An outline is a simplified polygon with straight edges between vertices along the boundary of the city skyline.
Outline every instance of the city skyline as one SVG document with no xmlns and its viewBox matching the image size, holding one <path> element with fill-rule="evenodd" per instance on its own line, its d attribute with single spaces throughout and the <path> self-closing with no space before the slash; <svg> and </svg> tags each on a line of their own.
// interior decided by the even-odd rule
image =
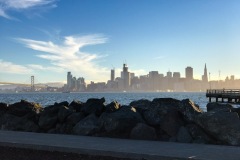
<svg viewBox="0 0 240 160">
<path fill-rule="evenodd" d="M 202 79 L 204 63 L 207 63 L 208 71 L 207 75 L 211 72 L 211 80 L 223 80 L 228 76 L 235 75 L 235 79 L 240 79 L 240 73 L 238 69 L 240 65 L 238 62 L 240 49 L 239 41 L 240 25 L 239 12 L 240 1 L 236 0 L 229 1 L 225 0 L 198 0 L 194 1 L 188 0 L 171 0 L 167 1 L 161 0 L 154 0 L 112 1 L 108 0 L 104 2 L 92 0 L 88 1 L 38 0 L 40 1 L 28 0 L 15 1 L 5 0 L 0 0 L 0 42 L 1 46 L 0 51 L 0 82 L 15 82 L 26 83 L 33 74 L 39 83 L 52 82 L 66 82 L 65 72 L 71 71 L 77 77 L 84 77 L 88 83 L 89 81 L 100 82 L 109 80 L 109 73 L 112 68 L 115 68 L 115 77 L 120 77 L 123 63 L 127 63 L 129 67 L 129 71 L 139 75 L 147 75 L 149 71 L 157 71 L 165 75 L 167 71 L 176 72 L 180 72 L 181 76 L 185 75 L 185 68 L 190 65 L 194 70 L 193 78 L 198 79 Z"/>
</svg>

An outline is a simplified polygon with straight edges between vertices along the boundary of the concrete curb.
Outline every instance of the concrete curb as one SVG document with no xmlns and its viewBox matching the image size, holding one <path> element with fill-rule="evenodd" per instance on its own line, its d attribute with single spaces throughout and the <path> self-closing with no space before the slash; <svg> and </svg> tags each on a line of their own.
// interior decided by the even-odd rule
<svg viewBox="0 0 240 160">
<path fill-rule="evenodd" d="M 151 160 L 155 160 L 162 159 L 160 160 L 187 159 L 216 160 L 239 160 L 240 156 L 240 147 L 226 146 L 208 145 L 194 144 L 174 143 L 170 142 L 148 141 L 136 140 L 118 139 L 98 137 L 92 137 L 69 135 L 50 134 L 40 133 L 21 132 L 7 131 L 0 131 L 0 146 L 4 146 L 49 151 L 57 151 L 61 152 L 74 153 L 86 155 L 107 156 L 122 158 L 142 159 Z"/>
</svg>

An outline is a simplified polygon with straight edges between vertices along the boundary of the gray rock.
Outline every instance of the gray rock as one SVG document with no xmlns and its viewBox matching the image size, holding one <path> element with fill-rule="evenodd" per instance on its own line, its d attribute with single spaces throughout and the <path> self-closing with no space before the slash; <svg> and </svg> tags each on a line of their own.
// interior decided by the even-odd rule
<svg viewBox="0 0 240 160">
<path fill-rule="evenodd" d="M 135 108 L 126 106 L 122 106 L 121 109 L 115 112 L 111 113 L 103 113 L 100 117 L 100 124 L 103 131 L 104 133 L 105 131 L 105 136 L 114 137 L 125 138 L 129 138 L 131 130 L 139 123 L 144 123 L 144 121 L 141 116 L 138 112 L 136 112 Z"/>
<path fill-rule="evenodd" d="M 152 102 L 146 99 L 142 99 L 140 100 L 134 101 L 129 104 L 129 106 L 130 106 L 134 107 L 137 111 L 138 112 L 143 115 L 144 111 L 145 111 L 150 108 L 151 103 Z"/>
<path fill-rule="evenodd" d="M 186 127 L 190 134 L 193 139 L 193 143 L 210 144 L 208 143 L 213 144 L 217 144 L 216 140 L 213 139 L 198 126 L 199 125 L 193 124 L 188 124 Z"/>
<path fill-rule="evenodd" d="M 212 111 L 216 112 L 220 111 L 225 112 L 231 112 L 232 108 L 233 109 L 232 105 L 228 104 L 223 104 L 215 102 L 211 102 L 213 103 L 208 103 L 206 107 L 207 107 L 207 112 Z"/>
<path fill-rule="evenodd" d="M 184 99 L 186 100 L 182 100 L 179 106 L 179 110 L 182 114 L 185 120 L 188 121 L 194 121 L 195 117 L 203 112 L 199 107 L 198 105 L 197 105 L 192 101 L 188 99 Z"/>
<path fill-rule="evenodd" d="M 98 116 L 100 116 L 104 110 L 105 106 L 104 107 L 105 98 L 98 99 L 94 98 L 89 98 L 91 99 L 88 99 L 86 103 L 84 105 L 82 109 L 83 112 L 87 115 L 94 113 L 95 114 Z"/>
<path fill-rule="evenodd" d="M 130 134 L 130 138 L 132 139 L 147 140 L 156 140 L 157 138 L 156 132 L 154 128 L 147 125 L 143 123 L 138 123 L 132 130 Z"/>
<path fill-rule="evenodd" d="M 170 136 L 172 137 L 177 135 L 179 128 L 184 125 L 184 122 L 181 116 L 177 110 L 170 110 L 163 118 L 161 122 L 160 123 L 160 128 Z"/>
<path fill-rule="evenodd" d="M 64 106 L 62 106 L 59 108 L 58 115 L 58 119 L 60 123 L 64 123 L 66 118 L 71 114 L 74 112 L 68 108 Z"/>
<path fill-rule="evenodd" d="M 196 121 L 197 124 L 207 133 L 219 141 L 224 144 L 233 145 L 240 145 L 240 123 L 238 114 L 233 112 L 207 112 L 197 116 Z"/>
<path fill-rule="evenodd" d="M 165 115 L 169 112 L 174 110 L 178 110 L 179 105 L 180 101 L 175 99 L 169 98 L 156 98 L 158 99 L 154 99 L 151 103 L 151 105 L 143 114 L 143 116 L 146 121 L 149 125 L 156 126 L 160 125 L 160 124 L 163 120 Z"/>
<path fill-rule="evenodd" d="M 5 103 L 0 102 L 0 114 L 3 113 L 5 113 L 8 109 L 8 105 Z"/>
<path fill-rule="evenodd" d="M 73 113 L 67 117 L 66 121 L 68 124 L 72 124 L 74 126 L 81 120 L 86 117 L 84 115 L 82 112 L 76 112 L 78 113 Z"/>
<path fill-rule="evenodd" d="M 69 110 L 70 109 L 74 111 L 79 112 L 81 111 L 83 107 L 83 103 L 81 101 L 77 101 L 75 100 L 71 102 L 69 106 Z"/>
<path fill-rule="evenodd" d="M 192 138 L 188 131 L 185 127 L 181 127 L 178 132 L 177 137 L 177 141 L 183 143 L 188 143 L 192 142 Z"/>
<path fill-rule="evenodd" d="M 26 117 L 20 117 L 10 114 L 4 114 L 2 118 L 2 122 L 1 129 L 5 130 L 18 131 L 35 132 L 39 132 L 39 126 L 32 121 L 30 120 Z"/>
<path fill-rule="evenodd" d="M 239 115 L 237 116 L 240 116 L 240 108 L 233 108 L 232 107 L 231 112 L 235 112 Z"/>
<path fill-rule="evenodd" d="M 36 103 L 32 103 L 24 100 L 20 100 L 22 101 L 9 105 L 7 113 L 10 114 L 20 117 L 25 116 L 27 114 L 39 114 L 43 109 L 40 105 Z"/>
<path fill-rule="evenodd" d="M 110 113 L 114 112 L 120 109 L 121 105 L 116 101 L 111 102 L 110 104 L 106 105 L 105 110 L 105 112 Z"/>
<path fill-rule="evenodd" d="M 71 124 L 67 123 L 64 123 L 59 126 L 57 127 L 59 128 L 56 128 L 58 133 L 65 134 L 72 134 L 73 132 L 73 127 L 75 127 Z"/>
<path fill-rule="evenodd" d="M 73 133 L 79 135 L 85 135 L 83 136 L 89 135 L 93 135 L 97 133 L 98 131 L 99 133 L 99 128 L 98 117 L 94 114 L 92 114 L 88 116 L 80 121 L 75 125 L 73 129 Z"/>
<path fill-rule="evenodd" d="M 39 119 L 38 124 L 42 130 L 43 129 L 45 131 L 49 130 L 56 127 L 54 126 L 57 124 L 58 120 L 58 115 L 59 109 L 63 107 L 63 106 L 54 105 L 52 106 L 45 107 L 43 112 L 41 112 Z"/>
</svg>

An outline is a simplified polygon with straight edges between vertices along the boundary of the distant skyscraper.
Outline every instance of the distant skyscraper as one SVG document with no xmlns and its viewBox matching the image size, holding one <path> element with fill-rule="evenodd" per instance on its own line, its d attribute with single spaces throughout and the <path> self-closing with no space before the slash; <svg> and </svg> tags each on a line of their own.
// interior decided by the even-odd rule
<svg viewBox="0 0 240 160">
<path fill-rule="evenodd" d="M 185 70 L 185 75 L 187 80 L 192 80 L 193 78 L 193 68 L 188 66 Z"/>
<path fill-rule="evenodd" d="M 149 85 L 148 83 L 149 88 L 147 89 L 154 90 L 158 90 L 159 88 L 160 79 L 158 71 L 152 71 L 150 72 L 149 73 Z"/>
<path fill-rule="evenodd" d="M 180 79 L 180 72 L 174 72 L 173 74 L 173 78 L 176 79 Z"/>
<path fill-rule="evenodd" d="M 123 71 L 121 73 L 121 77 L 123 80 L 124 89 L 129 89 L 130 83 L 130 72 L 128 72 L 128 69 L 127 64 L 123 64 Z"/>
<path fill-rule="evenodd" d="M 67 88 L 70 90 L 72 86 L 72 77 L 71 72 L 68 72 L 67 75 Z"/>
<path fill-rule="evenodd" d="M 208 82 L 208 77 L 206 64 L 205 62 L 204 75 L 202 77 L 202 81 L 206 83 Z"/>
<path fill-rule="evenodd" d="M 172 72 L 168 71 L 167 74 L 167 78 L 172 78 Z"/>
<path fill-rule="evenodd" d="M 111 81 L 114 81 L 115 79 L 115 69 L 112 69 L 111 72 Z"/>
</svg>

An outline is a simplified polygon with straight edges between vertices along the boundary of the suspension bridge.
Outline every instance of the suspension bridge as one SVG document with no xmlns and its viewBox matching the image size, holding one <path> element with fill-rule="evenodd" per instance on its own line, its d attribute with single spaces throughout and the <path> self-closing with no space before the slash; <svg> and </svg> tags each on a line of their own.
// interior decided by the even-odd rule
<svg viewBox="0 0 240 160">
<path fill-rule="evenodd" d="M 30 78 L 30 83 L 25 83 L 11 82 L 1 82 L 0 80 L 0 85 L 14 85 L 18 86 L 27 87 L 31 88 L 31 91 L 35 91 L 35 87 L 46 87 L 46 85 L 42 84 L 35 84 L 35 78 L 36 77 L 32 76 Z"/>
</svg>

